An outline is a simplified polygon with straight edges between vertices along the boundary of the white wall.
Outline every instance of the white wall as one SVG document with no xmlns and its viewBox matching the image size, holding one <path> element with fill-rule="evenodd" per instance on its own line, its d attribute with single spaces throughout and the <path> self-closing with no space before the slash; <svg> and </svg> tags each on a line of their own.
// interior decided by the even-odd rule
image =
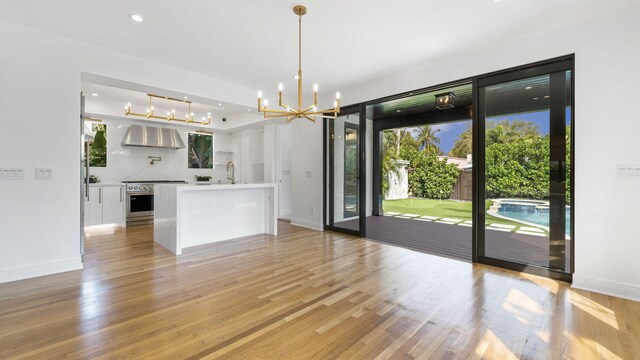
<svg viewBox="0 0 640 360">
<path fill-rule="evenodd" d="M 292 122 L 292 207 L 291 224 L 322 230 L 322 203 L 323 169 L 322 148 L 323 144 L 322 121 L 320 120 L 315 123 L 305 120 L 297 119 Z"/>
<path fill-rule="evenodd" d="M 3 115 L 0 119 L 0 167 L 16 167 L 26 169 L 26 180 L 0 182 L 0 277 L 0 282 L 80 268 L 80 169 L 81 165 L 80 122 L 80 108 L 81 74 L 85 72 L 159 88 L 172 90 L 250 107 L 255 105 L 256 90 L 72 40 L 16 24 L 0 21 L 0 107 Z M 54 168 L 54 179 L 50 181 L 35 181 L 35 167 Z"/>
<path fill-rule="evenodd" d="M 637 262 L 640 255 L 640 233 L 636 225 L 640 200 L 640 182 L 616 179 L 616 164 L 640 164 L 640 149 L 637 145 L 637 138 L 640 133 L 640 121 L 634 106 L 638 94 L 637 86 L 640 82 L 640 73 L 637 69 L 640 58 L 640 5 L 633 5 L 621 11 L 563 29 L 556 29 L 516 42 L 496 44 L 496 47 L 456 57 L 344 89 L 345 104 L 359 102 L 542 60 L 573 53 L 576 59 L 575 78 L 576 155 L 575 208 L 575 263 L 574 286 L 640 300 L 640 267 Z M 616 99 L 612 104 L 607 99 Z"/>
<path fill-rule="evenodd" d="M 279 218 L 288 218 L 291 216 L 292 208 L 292 131 L 292 124 L 283 124 L 281 125 L 276 125 L 277 143 L 276 141 L 278 163 L 276 167 L 277 171 L 276 180 L 279 184 Z"/>
</svg>

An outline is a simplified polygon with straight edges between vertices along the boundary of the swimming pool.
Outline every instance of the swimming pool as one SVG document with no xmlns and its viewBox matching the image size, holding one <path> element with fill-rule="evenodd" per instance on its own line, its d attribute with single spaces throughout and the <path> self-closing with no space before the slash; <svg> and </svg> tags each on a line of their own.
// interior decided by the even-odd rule
<svg viewBox="0 0 640 360">
<path fill-rule="evenodd" d="M 533 200 L 499 200 L 500 204 L 497 213 L 502 216 L 544 226 L 548 228 L 549 226 L 549 209 L 548 202 Z M 571 209 L 567 205 L 566 211 L 565 233 L 570 236 L 570 229 Z"/>
</svg>

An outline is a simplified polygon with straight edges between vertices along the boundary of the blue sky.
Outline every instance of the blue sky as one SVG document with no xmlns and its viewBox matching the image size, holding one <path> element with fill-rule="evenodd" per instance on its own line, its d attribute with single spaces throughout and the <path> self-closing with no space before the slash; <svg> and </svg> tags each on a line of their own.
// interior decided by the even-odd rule
<svg viewBox="0 0 640 360">
<path fill-rule="evenodd" d="M 451 150 L 454 145 L 456 140 L 461 133 L 471 126 L 471 120 L 466 120 L 449 123 L 444 123 L 432 125 L 433 129 L 440 129 L 437 135 L 440 139 L 439 148 L 446 154 Z M 549 110 L 543 111 L 510 115 L 491 118 L 488 120 L 510 120 L 508 121 L 520 120 L 532 122 L 538 126 L 538 129 L 542 135 L 547 135 L 549 132 Z M 567 125 L 570 125 L 571 113 L 571 108 L 568 107 L 566 113 Z M 412 130 L 416 128 L 408 128 Z"/>
</svg>

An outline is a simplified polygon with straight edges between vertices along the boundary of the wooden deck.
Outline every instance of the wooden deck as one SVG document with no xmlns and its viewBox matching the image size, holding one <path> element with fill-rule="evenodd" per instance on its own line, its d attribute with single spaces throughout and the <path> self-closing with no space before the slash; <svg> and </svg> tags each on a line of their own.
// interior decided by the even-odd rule
<svg viewBox="0 0 640 360">
<path fill-rule="evenodd" d="M 0 285 L 0 359 L 357 359 L 563 359 L 635 359 L 640 352 L 640 303 L 569 288 L 565 283 L 520 273 L 448 259 L 330 232 L 318 232 L 281 223 L 278 237 L 262 235 L 189 248 L 178 258 L 152 243 L 152 226 L 89 233 L 84 270 Z"/>
<path fill-rule="evenodd" d="M 387 216 L 373 216 L 367 217 L 366 228 L 366 238 L 404 247 L 423 252 L 471 262 L 472 256 L 472 228 L 463 226 Z M 549 238 L 543 237 L 492 230 L 487 230 L 486 241 L 486 256 L 490 257 L 524 264 L 548 267 L 549 251 Z M 358 228 L 357 220 L 350 220 L 336 224 L 338 226 L 354 230 Z M 568 251 L 565 263 L 566 269 L 570 269 L 570 257 Z M 566 249 L 570 250 L 569 242 Z"/>
</svg>

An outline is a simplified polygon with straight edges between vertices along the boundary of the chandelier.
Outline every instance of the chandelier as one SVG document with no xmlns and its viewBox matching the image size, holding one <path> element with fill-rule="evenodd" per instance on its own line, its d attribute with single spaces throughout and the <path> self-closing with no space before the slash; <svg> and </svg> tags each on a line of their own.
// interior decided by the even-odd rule
<svg viewBox="0 0 640 360">
<path fill-rule="evenodd" d="M 301 43 L 301 24 L 302 16 L 308 12 L 305 6 L 298 5 L 293 8 L 293 12 L 299 17 L 298 48 L 299 46 L 298 57 L 298 70 L 296 78 L 298 87 L 297 102 L 298 100 L 297 108 L 292 107 L 282 102 L 283 83 L 279 83 L 278 104 L 282 109 L 268 109 L 268 100 L 262 100 L 262 91 L 258 92 L 258 111 L 264 113 L 264 119 L 272 118 L 285 117 L 290 122 L 295 118 L 305 118 L 313 122 L 319 117 L 330 118 L 335 119 L 340 111 L 340 93 L 336 92 L 336 98 L 331 109 L 318 110 L 317 103 L 318 84 L 314 84 L 313 89 L 313 104 L 307 107 L 303 107 L 302 102 L 302 94 Z"/>
<path fill-rule="evenodd" d="M 188 123 L 204 125 L 209 125 L 211 122 L 211 113 L 207 113 L 207 117 L 203 116 L 201 121 L 195 120 L 195 114 L 191 110 L 191 101 L 178 99 L 169 97 L 152 94 L 146 94 L 149 98 L 149 104 L 145 113 L 135 113 L 131 111 L 131 103 L 125 104 L 125 116 L 133 116 L 144 117 L 148 119 L 160 119 L 164 120 Z M 152 98 L 162 99 L 187 104 L 186 114 L 184 118 L 176 117 L 176 109 L 166 112 L 166 116 L 162 116 L 154 114 L 155 108 L 152 103 Z"/>
</svg>

